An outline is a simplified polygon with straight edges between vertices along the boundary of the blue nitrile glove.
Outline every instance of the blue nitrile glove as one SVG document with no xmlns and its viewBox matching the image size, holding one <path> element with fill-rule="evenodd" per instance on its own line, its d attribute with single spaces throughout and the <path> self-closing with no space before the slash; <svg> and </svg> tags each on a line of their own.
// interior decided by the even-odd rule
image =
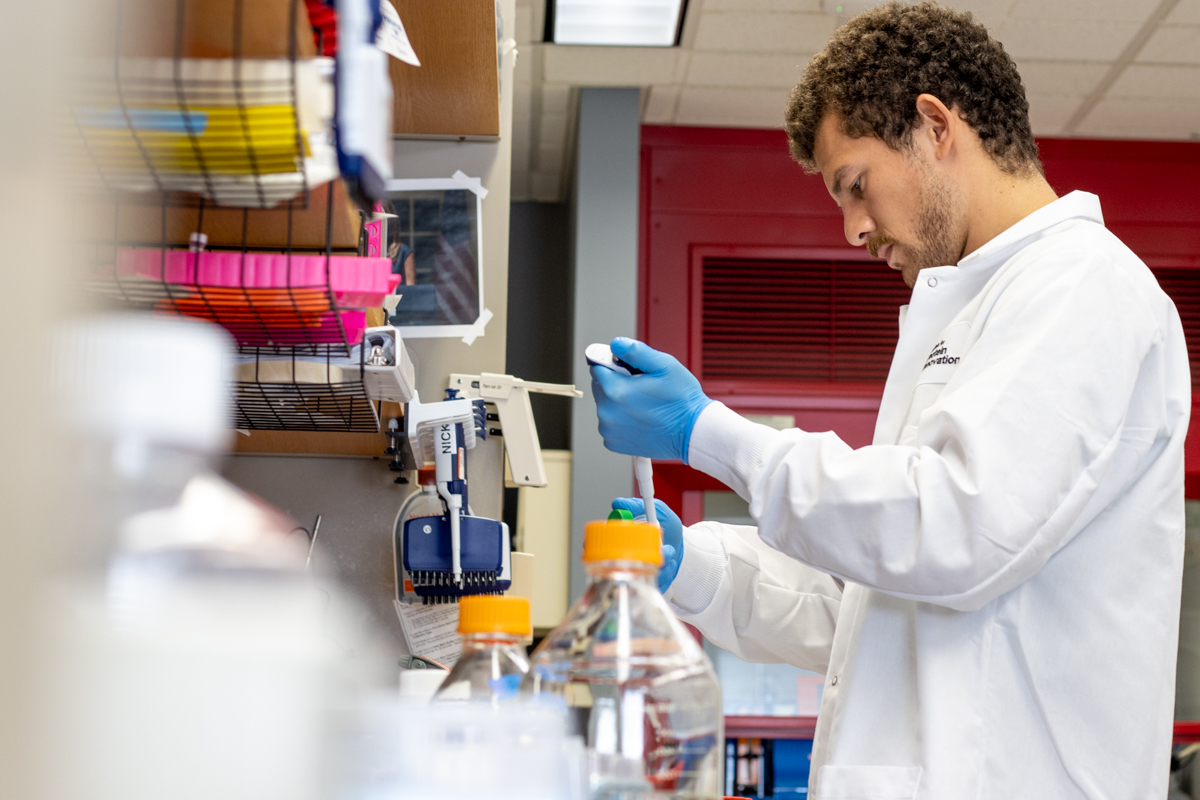
<svg viewBox="0 0 1200 800">
<path fill-rule="evenodd" d="M 604 367 L 591 366 L 593 395 L 596 399 L 600 433 L 607 448 L 617 453 L 661 459 L 678 459 L 686 463 L 691 432 L 700 413 L 712 400 L 703 393 L 699 381 L 674 357 L 651 348 L 642 342 L 619 336 L 611 342 L 612 353 L 618 358 L 643 373 L 626 376 Z"/>
<path fill-rule="evenodd" d="M 663 564 L 660 569 L 657 580 L 659 591 L 664 593 L 676 577 L 683 555 L 682 521 L 662 500 L 656 499 L 655 504 L 658 519 L 662 532 L 662 544 Z M 633 514 L 636 520 L 645 521 L 645 506 L 642 498 L 616 498 L 612 503 L 613 509 L 624 509 Z"/>
</svg>

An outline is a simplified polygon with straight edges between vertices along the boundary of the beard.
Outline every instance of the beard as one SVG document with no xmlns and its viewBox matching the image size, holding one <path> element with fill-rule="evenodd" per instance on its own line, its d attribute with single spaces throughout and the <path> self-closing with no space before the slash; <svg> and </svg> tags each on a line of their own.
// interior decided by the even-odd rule
<svg viewBox="0 0 1200 800">
<path fill-rule="evenodd" d="M 961 257 L 966 237 L 962 220 L 961 203 L 946 180 L 923 163 L 920 168 L 916 242 L 903 242 L 884 234 L 868 239 L 867 248 L 873 257 L 878 257 L 878 250 L 890 244 L 898 256 L 895 260 L 905 282 L 911 289 L 915 284 L 919 271 L 927 267 L 955 265 Z"/>
</svg>

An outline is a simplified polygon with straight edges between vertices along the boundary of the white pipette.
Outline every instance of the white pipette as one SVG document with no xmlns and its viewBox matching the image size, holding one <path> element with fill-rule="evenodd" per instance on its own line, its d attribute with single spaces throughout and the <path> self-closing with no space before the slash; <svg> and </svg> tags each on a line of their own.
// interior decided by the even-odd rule
<svg viewBox="0 0 1200 800">
<path fill-rule="evenodd" d="M 646 519 L 648 523 L 658 526 L 654 497 L 653 473 L 651 459 L 644 457 L 634 457 L 634 465 L 640 492 L 644 502 Z"/>
<path fill-rule="evenodd" d="M 654 503 L 654 490 L 652 464 L 649 458 L 635 456 L 633 460 L 639 491 L 644 502 L 646 521 L 658 527 L 656 509 Z M 628 376 L 641 373 L 637 370 L 614 356 L 609 345 L 598 343 L 589 345 L 585 351 L 585 358 L 589 364 L 604 367 Z"/>
</svg>

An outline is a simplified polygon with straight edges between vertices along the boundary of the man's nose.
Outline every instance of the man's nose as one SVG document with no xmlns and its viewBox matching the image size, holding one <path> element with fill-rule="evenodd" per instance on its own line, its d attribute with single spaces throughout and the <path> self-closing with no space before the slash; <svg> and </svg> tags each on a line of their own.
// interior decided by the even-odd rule
<svg viewBox="0 0 1200 800">
<path fill-rule="evenodd" d="M 844 231 L 847 241 L 853 246 L 864 246 L 867 242 L 870 235 L 875 232 L 876 226 L 870 215 L 858 209 L 850 208 L 844 208 Z"/>
</svg>

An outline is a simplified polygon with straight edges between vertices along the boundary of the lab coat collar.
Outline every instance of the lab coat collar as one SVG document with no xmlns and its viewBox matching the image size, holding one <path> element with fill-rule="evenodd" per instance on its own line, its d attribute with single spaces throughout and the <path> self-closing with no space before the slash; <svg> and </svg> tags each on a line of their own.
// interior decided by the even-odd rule
<svg viewBox="0 0 1200 800">
<path fill-rule="evenodd" d="M 1067 220 L 1081 218 L 1104 225 L 1099 199 L 1095 194 L 1081 191 L 1073 191 L 1027 216 L 989 241 L 959 262 L 958 267 L 963 268 L 984 262 L 989 262 L 1013 245 Z"/>
</svg>

